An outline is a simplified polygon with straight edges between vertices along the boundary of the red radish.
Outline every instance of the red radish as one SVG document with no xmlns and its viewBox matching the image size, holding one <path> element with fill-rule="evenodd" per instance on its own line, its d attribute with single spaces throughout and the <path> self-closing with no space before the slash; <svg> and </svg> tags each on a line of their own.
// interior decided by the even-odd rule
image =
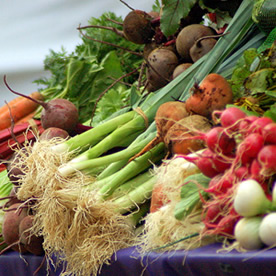
<svg viewBox="0 0 276 276">
<path fill-rule="evenodd" d="M 75 130 L 76 126 L 78 123 L 78 111 L 75 105 L 71 102 L 65 99 L 55 99 L 51 100 L 47 103 L 42 101 L 37 100 L 30 97 L 22 94 L 11 89 L 6 80 L 6 76 L 4 76 L 4 82 L 8 89 L 13 93 L 20 96 L 24 97 L 37 103 L 43 107 L 41 114 L 41 123 L 44 129 L 51 127 L 56 127 L 65 130 L 69 133 Z"/>
<path fill-rule="evenodd" d="M 214 111 L 212 115 L 213 120 L 216 122 L 218 122 L 219 121 L 223 127 L 229 127 L 234 130 L 236 130 L 238 129 L 240 120 L 246 117 L 246 113 L 244 112 L 240 109 L 236 107 L 229 107 L 222 111 Z"/>
<path fill-rule="evenodd" d="M 263 128 L 267 125 L 274 122 L 273 121 L 271 118 L 267 117 L 261 117 L 257 119 L 252 122 L 248 129 L 248 134 L 251 133 L 257 133 L 262 134 Z"/>
<path fill-rule="evenodd" d="M 239 219 L 239 216 L 234 214 L 235 215 L 229 214 L 221 219 L 216 226 L 212 233 L 215 234 L 217 234 L 225 236 L 233 236 L 235 226 Z"/>
<path fill-rule="evenodd" d="M 207 145 L 210 150 L 216 153 L 230 154 L 234 149 L 236 145 L 235 139 L 229 136 L 223 127 L 215 127 L 208 131 L 205 135 L 205 140 Z"/>
<path fill-rule="evenodd" d="M 261 174 L 265 176 L 269 176 L 275 174 L 276 170 L 276 145 L 266 145 L 260 150 L 258 154 L 257 159 L 261 166 Z"/>
<path fill-rule="evenodd" d="M 265 143 L 272 144 L 276 144 L 276 123 L 274 122 L 272 123 L 270 123 L 265 126 L 262 131 L 265 141 Z"/>
<path fill-rule="evenodd" d="M 236 153 L 236 162 L 240 162 L 244 165 L 249 163 L 250 162 L 256 157 L 257 157 L 258 153 L 263 147 L 264 143 L 264 139 L 262 135 L 257 133 L 253 133 L 251 134 L 250 134 L 238 145 Z"/>
<path fill-rule="evenodd" d="M 230 168 L 232 163 L 232 159 L 229 158 L 228 160 L 224 159 L 222 156 L 215 154 L 214 153 L 212 159 L 215 167 L 220 173 L 224 173 L 226 170 Z"/>
<path fill-rule="evenodd" d="M 246 166 L 242 166 L 236 169 L 235 170 L 234 172 L 236 177 L 239 181 L 248 178 L 249 174 L 249 170 Z"/>
<path fill-rule="evenodd" d="M 250 174 L 253 179 L 258 181 L 259 182 L 258 180 L 261 178 L 261 173 L 260 175 L 261 170 L 261 166 L 257 159 L 254 159 L 251 163 L 250 170 Z"/>
<path fill-rule="evenodd" d="M 235 177 L 232 173 L 231 171 L 228 171 L 224 174 L 223 174 L 221 178 L 214 184 L 210 185 L 205 191 L 208 193 L 215 195 L 223 195 L 231 188 L 232 188 L 235 182 Z"/>
<path fill-rule="evenodd" d="M 247 135 L 248 131 L 248 129 L 253 122 L 259 118 L 259 117 L 253 115 L 251 116 L 247 116 L 243 119 L 241 121 L 239 124 L 239 133 L 244 134 L 242 135 Z"/>
<path fill-rule="evenodd" d="M 220 172 L 215 168 L 214 163 L 212 159 L 213 153 L 209 149 L 205 149 L 201 154 L 195 157 L 185 156 L 183 156 L 183 158 L 190 162 L 194 163 L 204 175 L 211 178 L 219 174 Z"/>
<path fill-rule="evenodd" d="M 208 205 L 207 210 L 204 220 L 203 220 L 205 225 L 207 228 L 211 228 L 216 227 L 216 226 L 218 223 L 223 217 L 221 214 L 221 206 L 218 204 L 213 204 L 209 206 Z"/>
</svg>

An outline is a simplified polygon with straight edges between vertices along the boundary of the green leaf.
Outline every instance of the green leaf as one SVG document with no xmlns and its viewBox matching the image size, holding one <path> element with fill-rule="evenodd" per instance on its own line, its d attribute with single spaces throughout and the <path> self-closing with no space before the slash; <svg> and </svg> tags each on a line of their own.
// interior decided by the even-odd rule
<svg viewBox="0 0 276 276">
<path fill-rule="evenodd" d="M 264 113 L 265 118 L 266 117 L 270 117 L 275 123 L 276 121 L 276 104 L 275 104 L 271 106 L 269 110 Z"/>
<path fill-rule="evenodd" d="M 177 30 L 179 28 L 180 20 L 188 15 L 191 9 L 197 1 L 195 0 L 164 0 L 162 1 L 163 5 L 163 12 L 161 18 L 161 30 L 165 36 L 169 36 L 174 34 Z"/>
<path fill-rule="evenodd" d="M 192 210 L 200 200 L 199 192 L 200 193 L 204 196 L 208 194 L 202 190 L 200 192 L 200 187 L 202 187 L 207 188 L 209 183 L 210 179 L 202 174 L 203 173 L 199 173 L 187 177 L 184 181 L 185 184 L 183 186 L 181 190 L 181 200 L 177 203 L 175 208 L 174 213 L 176 219 L 180 220 L 189 215 Z"/>
</svg>

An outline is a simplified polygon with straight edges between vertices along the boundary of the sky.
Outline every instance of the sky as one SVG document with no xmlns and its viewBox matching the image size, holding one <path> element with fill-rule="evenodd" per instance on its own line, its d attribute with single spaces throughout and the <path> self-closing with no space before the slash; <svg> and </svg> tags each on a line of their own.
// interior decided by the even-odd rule
<svg viewBox="0 0 276 276">
<path fill-rule="evenodd" d="M 58 51 L 63 47 L 69 52 L 73 51 L 75 47 L 81 40 L 76 28 L 80 25 L 86 25 L 91 17 L 98 17 L 105 12 L 113 12 L 118 16 L 125 17 L 130 9 L 119 0 L 41 0 L 37 1 L 29 0 L 11 0 L 1 2 L 0 17 L 1 34 L 0 37 L 0 106 L 4 105 L 5 101 L 9 101 L 16 96 L 9 92 L 3 83 L 3 76 L 6 75 L 8 82 L 13 89 L 24 94 L 29 94 L 39 88 L 32 81 L 49 75 L 43 68 L 43 62 L 50 49 Z M 148 0 L 127 0 L 126 3 L 133 8 L 146 11 L 150 11 L 154 1 Z"/>
</svg>

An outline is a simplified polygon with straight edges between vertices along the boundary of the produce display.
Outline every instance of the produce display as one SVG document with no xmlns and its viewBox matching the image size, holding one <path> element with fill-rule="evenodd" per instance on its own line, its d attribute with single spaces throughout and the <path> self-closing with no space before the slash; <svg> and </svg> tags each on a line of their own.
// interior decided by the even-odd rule
<svg viewBox="0 0 276 276">
<path fill-rule="evenodd" d="M 124 20 L 111 12 L 90 20 L 87 25 L 76 26 L 76 31 L 83 40 L 71 54 L 62 48 L 60 52 L 51 51 L 45 58 L 45 69 L 51 72 L 50 78 L 36 80 L 38 91 L 25 95 L 20 91 L 14 91 L 8 75 L 2 78 L 8 92 L 15 94 L 15 99 L 0 107 L 0 181 L 2 242 L 0 256 L 9 250 L 18 251 L 23 257 L 26 252 L 41 256 L 50 264 L 54 257 L 65 263 L 64 275 L 98 275 L 103 265 L 109 265 L 112 256 L 120 249 L 135 246 L 142 256 L 152 251 L 160 252 L 178 250 L 188 250 L 219 241 L 224 250 L 250 251 L 275 247 L 276 185 L 276 46 L 275 1 L 252 1 L 163 0 L 154 2 L 151 12 L 138 10 L 121 1 L 130 10 Z"/>
</svg>

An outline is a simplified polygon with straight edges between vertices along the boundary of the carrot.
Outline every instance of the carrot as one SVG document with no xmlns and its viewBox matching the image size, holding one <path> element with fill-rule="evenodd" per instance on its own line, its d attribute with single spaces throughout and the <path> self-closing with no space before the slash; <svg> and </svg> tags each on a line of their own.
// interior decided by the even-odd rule
<svg viewBox="0 0 276 276">
<path fill-rule="evenodd" d="M 0 130 L 2 130 L 11 126 L 11 115 L 15 123 L 24 117 L 36 110 L 39 105 L 39 104 L 35 103 L 32 101 L 23 97 L 16 97 L 7 104 L 1 107 L 0 110 Z M 30 94 L 30 98 L 31 97 L 35 99 L 42 100 L 43 96 L 38 92 L 34 92 Z"/>
<path fill-rule="evenodd" d="M 36 111 L 34 111 L 28 114 L 24 117 L 17 121 L 15 124 L 16 125 L 23 123 L 27 123 L 30 119 L 33 119 L 36 113 Z"/>
<path fill-rule="evenodd" d="M 233 99 L 233 95 L 231 87 L 225 78 L 220 75 L 215 73 L 211 73 L 204 78 L 200 84 L 201 85 L 195 84 L 191 90 L 192 94 L 186 101 L 186 109 L 188 113 L 192 114 L 196 114 L 207 117 L 209 118 L 214 110 L 223 110 L 226 106 L 228 104 L 232 103 Z"/>
<path fill-rule="evenodd" d="M 156 183 L 153 188 L 152 192 L 150 208 L 150 213 L 153 213 L 160 209 L 163 206 L 168 202 L 168 200 L 166 196 L 163 191 L 163 185 L 159 183 Z"/>
</svg>

